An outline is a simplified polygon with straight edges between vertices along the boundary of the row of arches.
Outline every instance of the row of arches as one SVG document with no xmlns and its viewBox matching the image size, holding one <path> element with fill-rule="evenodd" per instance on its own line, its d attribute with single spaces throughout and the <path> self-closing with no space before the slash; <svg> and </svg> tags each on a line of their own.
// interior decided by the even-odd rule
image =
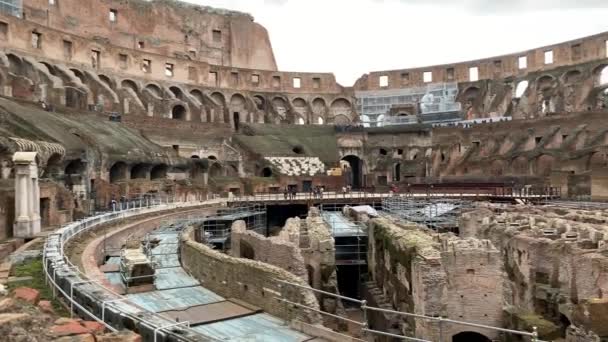
<svg viewBox="0 0 608 342">
<path fill-rule="evenodd" d="M 234 167 L 224 168 L 221 163 L 215 161 L 208 167 L 200 163 L 194 163 L 189 169 L 185 167 L 171 167 L 166 164 L 158 164 L 138 163 L 133 165 L 129 165 L 125 162 L 119 161 L 113 164 L 109 170 L 109 179 L 110 183 L 115 183 L 130 180 L 158 180 L 167 179 L 169 173 L 173 171 L 179 173 L 189 173 L 190 179 L 199 179 L 204 173 L 208 172 L 209 177 L 215 178 L 228 175 L 235 176 L 239 171 Z M 191 158 L 195 160 L 200 158 Z"/>
</svg>

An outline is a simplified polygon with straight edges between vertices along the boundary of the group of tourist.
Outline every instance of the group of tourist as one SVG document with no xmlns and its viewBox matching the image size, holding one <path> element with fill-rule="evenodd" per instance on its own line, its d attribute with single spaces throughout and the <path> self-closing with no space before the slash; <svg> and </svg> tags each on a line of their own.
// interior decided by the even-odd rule
<svg viewBox="0 0 608 342">
<path fill-rule="evenodd" d="M 312 189 L 313 197 L 316 198 L 322 199 L 323 198 L 323 194 L 325 190 L 324 187 L 320 186 L 318 186 Z"/>
</svg>

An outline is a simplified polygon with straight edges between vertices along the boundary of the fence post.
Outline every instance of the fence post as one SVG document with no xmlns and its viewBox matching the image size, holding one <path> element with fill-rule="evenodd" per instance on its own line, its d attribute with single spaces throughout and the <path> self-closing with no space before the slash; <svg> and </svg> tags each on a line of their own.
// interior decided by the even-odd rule
<svg viewBox="0 0 608 342">
<path fill-rule="evenodd" d="M 439 323 L 439 342 L 443 342 L 443 322 L 444 322 L 442 317 L 440 316 L 438 317 Z"/>
<path fill-rule="evenodd" d="M 367 300 L 362 300 L 361 303 L 361 307 L 363 315 L 363 319 L 362 334 L 363 337 L 367 336 L 367 332 L 364 330 L 368 328 L 368 324 L 367 305 Z"/>
<path fill-rule="evenodd" d="M 533 329 L 531 342 L 537 342 L 538 340 L 538 333 L 536 325 L 535 327 L 534 325 Z"/>
</svg>

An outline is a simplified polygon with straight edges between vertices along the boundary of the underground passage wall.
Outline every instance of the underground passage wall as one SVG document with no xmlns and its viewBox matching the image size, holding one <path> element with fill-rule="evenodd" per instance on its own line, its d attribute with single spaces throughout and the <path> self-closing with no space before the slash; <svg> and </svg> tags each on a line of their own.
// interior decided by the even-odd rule
<svg viewBox="0 0 608 342">
<path fill-rule="evenodd" d="M 285 281 L 303 286 L 308 286 L 304 280 L 281 268 L 258 261 L 232 257 L 214 250 L 194 240 L 194 230 L 191 226 L 182 234 L 180 250 L 182 267 L 202 283 L 200 284 L 226 298 L 237 298 L 262 309 L 270 314 L 288 320 L 300 320 L 306 323 L 316 324 L 321 322 L 321 318 L 318 314 L 297 309 L 278 300 L 277 297 L 314 308 L 319 309 L 319 304 L 312 291 L 278 283 L 277 280 Z"/>
</svg>

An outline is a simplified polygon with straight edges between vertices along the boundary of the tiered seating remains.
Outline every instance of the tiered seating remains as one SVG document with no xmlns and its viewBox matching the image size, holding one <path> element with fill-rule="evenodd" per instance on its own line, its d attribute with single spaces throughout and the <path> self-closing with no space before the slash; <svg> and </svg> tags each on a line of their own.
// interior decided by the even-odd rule
<svg viewBox="0 0 608 342">
<path fill-rule="evenodd" d="M 317 157 L 266 157 L 265 159 L 269 161 L 280 174 L 291 176 L 313 176 L 321 173 L 325 173 L 325 164 Z"/>
</svg>

